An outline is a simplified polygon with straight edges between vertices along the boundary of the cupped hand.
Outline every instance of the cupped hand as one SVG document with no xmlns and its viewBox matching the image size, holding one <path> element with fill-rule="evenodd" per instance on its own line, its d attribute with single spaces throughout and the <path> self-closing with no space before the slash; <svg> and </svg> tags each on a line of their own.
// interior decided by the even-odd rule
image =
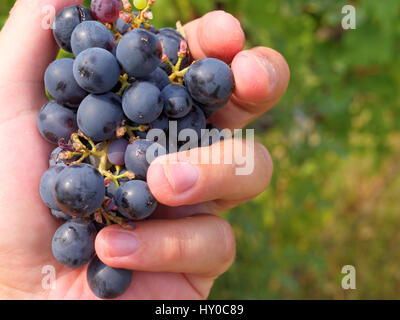
<svg viewBox="0 0 400 320">
<path fill-rule="evenodd" d="M 42 202 L 39 193 L 40 177 L 48 167 L 49 153 L 53 147 L 44 142 L 36 127 L 37 113 L 46 100 L 43 81 L 44 70 L 57 54 L 57 47 L 50 31 L 42 28 L 44 5 L 53 5 L 57 11 L 66 6 L 81 3 L 73 0 L 18 0 L 0 34 L 0 98 L 2 109 L 0 116 L 0 175 L 2 183 L 0 189 L 0 299 L 96 299 L 86 282 L 86 267 L 70 270 L 56 262 L 51 253 L 51 238 L 59 225 Z M 217 214 L 254 198 L 269 185 L 273 167 L 270 155 L 262 145 L 254 144 L 254 170 L 248 175 L 235 175 L 236 164 L 199 164 L 193 162 L 193 156 L 199 149 L 180 153 L 176 160 L 169 155 L 158 158 L 151 165 L 148 174 L 148 183 L 155 197 L 162 203 L 152 219 L 137 223 L 137 229 L 129 231 L 113 226 L 103 229 L 96 238 L 96 251 L 100 259 L 110 266 L 135 270 L 131 287 L 120 299 L 202 299 L 207 297 L 215 279 L 229 268 L 235 257 L 235 241 L 231 226 Z M 235 92 L 230 102 L 213 116 L 212 122 L 224 128 L 242 128 L 274 106 L 284 94 L 289 81 L 289 69 L 283 57 L 272 49 L 261 47 L 243 51 L 245 36 L 237 19 L 222 11 L 215 11 L 187 24 L 185 28 L 191 52 L 195 59 L 215 57 L 231 64 L 236 84 Z M 43 289 L 43 266 L 54 266 L 56 273 L 56 289 Z M 223 152 L 235 154 L 237 150 L 227 147 Z M 245 140 L 238 149 L 247 150 Z M 219 143 L 208 148 L 220 148 Z"/>
</svg>

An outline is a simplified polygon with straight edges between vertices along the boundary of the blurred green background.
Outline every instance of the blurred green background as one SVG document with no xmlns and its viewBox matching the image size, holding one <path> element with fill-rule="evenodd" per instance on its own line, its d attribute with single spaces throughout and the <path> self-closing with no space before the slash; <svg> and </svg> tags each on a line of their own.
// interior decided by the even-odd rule
<svg viewBox="0 0 400 320">
<path fill-rule="evenodd" d="M 274 160 L 275 170 L 271 187 L 256 199 L 223 215 L 232 223 L 237 237 L 237 259 L 231 269 L 217 281 L 211 293 L 210 299 L 369 299 L 398 298 L 400 293 L 400 180 L 400 58 L 400 0 L 376 1 L 286 0 L 158 0 L 154 8 L 156 26 L 174 26 L 177 20 L 188 21 L 214 9 L 222 9 L 230 12 L 240 20 L 247 36 L 247 48 L 254 46 L 269 46 L 281 52 L 288 61 L 292 74 L 291 82 L 287 93 L 278 106 L 249 127 L 256 128 L 257 139 L 268 147 Z M 357 272 L 357 290 L 343 290 L 341 286 L 341 268 L 346 264 L 354 265 Z M 357 30 L 342 30 L 342 8 L 346 4 L 355 5 L 357 12 Z M 14 0 L 0 0 L 0 24 L 4 23 Z"/>
</svg>

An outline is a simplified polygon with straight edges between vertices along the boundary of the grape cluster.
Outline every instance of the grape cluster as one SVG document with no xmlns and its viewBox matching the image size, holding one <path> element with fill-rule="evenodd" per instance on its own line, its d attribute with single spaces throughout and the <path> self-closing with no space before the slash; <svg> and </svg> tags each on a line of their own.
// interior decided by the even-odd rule
<svg viewBox="0 0 400 320">
<path fill-rule="evenodd" d="M 152 160 L 169 152 L 169 146 L 158 143 L 156 138 L 147 139 L 148 131 L 155 129 L 168 134 L 170 121 L 175 121 L 178 134 L 186 129 L 191 129 L 201 138 L 204 129 L 219 128 L 207 123 L 207 119 L 230 99 L 234 86 L 233 75 L 229 66 L 220 60 L 209 58 L 193 62 L 184 34 L 172 28 L 163 28 L 158 30 L 151 25 L 153 0 L 134 0 L 135 10 L 128 0 L 92 0 L 91 9 L 78 5 L 68 6 L 56 14 L 53 33 L 55 39 L 61 48 L 74 54 L 74 59 L 67 58 L 56 60 L 48 66 L 44 78 L 45 86 L 52 99 L 41 108 L 38 118 L 38 129 L 45 140 L 57 146 L 51 154 L 48 169 L 43 175 L 40 184 L 40 196 L 55 218 L 65 220 L 53 236 L 52 249 L 55 259 L 69 268 L 79 268 L 89 263 L 87 278 L 90 288 L 100 298 L 111 299 L 122 295 L 130 285 L 132 278 L 132 271 L 112 268 L 102 263 L 95 255 L 94 243 L 97 232 L 107 225 L 118 224 L 124 228 L 134 228 L 133 222 L 149 218 L 155 211 L 158 204 L 146 182 L 147 171 Z M 209 145 L 216 142 L 210 139 L 200 145 Z M 187 142 L 184 138 L 179 144 Z"/>
</svg>

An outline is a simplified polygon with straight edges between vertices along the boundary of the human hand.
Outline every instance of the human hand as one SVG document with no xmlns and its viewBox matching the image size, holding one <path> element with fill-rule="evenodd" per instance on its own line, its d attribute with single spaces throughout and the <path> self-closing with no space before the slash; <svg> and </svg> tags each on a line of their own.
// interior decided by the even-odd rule
<svg viewBox="0 0 400 320">
<path fill-rule="evenodd" d="M 53 4 L 57 11 L 66 6 L 81 2 L 70 0 L 18 0 L 0 35 L 0 97 L 4 110 L 0 116 L 0 146 L 3 152 L 0 162 L 0 174 L 3 182 L 0 192 L 0 298 L 47 299 L 96 299 L 86 283 L 86 267 L 71 270 L 56 262 L 51 253 L 51 239 L 59 224 L 42 202 L 39 193 L 39 184 L 41 176 L 48 166 L 48 159 L 52 146 L 45 144 L 36 127 L 38 110 L 47 101 L 43 83 L 44 71 L 56 55 L 57 49 L 51 31 L 42 29 L 43 5 Z M 98 234 L 96 241 L 96 253 L 109 266 L 135 270 L 131 287 L 120 299 L 195 299 L 207 297 L 215 279 L 231 266 L 235 253 L 235 241 L 231 226 L 217 214 L 254 198 L 268 186 L 272 173 L 272 162 L 266 148 L 256 143 L 254 153 L 254 170 L 250 175 L 242 176 L 235 175 L 235 165 L 214 165 L 190 164 L 190 155 L 197 150 L 178 154 L 178 163 L 169 161 L 170 155 L 160 157 L 151 164 L 148 174 L 148 183 L 153 194 L 162 204 L 150 220 L 138 222 L 136 230 L 128 231 L 116 226 L 107 227 Z M 231 64 L 237 86 L 230 102 L 213 116 L 212 122 L 223 128 L 241 128 L 274 106 L 285 92 L 289 79 L 289 69 L 282 56 L 273 50 L 261 47 L 242 52 L 245 37 L 238 21 L 228 14 L 217 10 L 185 26 L 190 49 L 195 59 L 212 56 Z M 46 265 L 53 265 L 56 271 L 56 290 L 43 290 L 42 285 L 42 268 Z"/>
</svg>

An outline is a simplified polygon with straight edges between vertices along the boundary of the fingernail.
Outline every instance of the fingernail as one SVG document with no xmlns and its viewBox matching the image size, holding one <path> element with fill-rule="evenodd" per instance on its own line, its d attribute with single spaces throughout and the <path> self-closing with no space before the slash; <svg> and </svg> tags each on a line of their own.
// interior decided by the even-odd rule
<svg viewBox="0 0 400 320">
<path fill-rule="evenodd" d="M 275 86 L 277 82 L 277 73 L 275 68 L 273 64 L 264 56 L 256 54 L 255 56 L 258 63 L 260 65 L 267 75 L 269 82 L 269 89 L 272 90 Z"/>
<path fill-rule="evenodd" d="M 123 257 L 128 256 L 133 254 L 138 250 L 139 244 L 136 236 L 131 232 L 121 230 L 117 231 L 113 230 L 108 232 L 106 236 L 106 244 L 107 248 L 106 253 L 110 258 Z"/>
<path fill-rule="evenodd" d="M 197 167 L 189 163 L 185 162 L 180 162 L 176 163 L 169 163 L 164 165 L 164 172 L 167 179 L 172 188 L 176 194 L 180 194 L 188 191 L 193 188 L 196 184 L 199 178 L 199 171 Z"/>
</svg>

